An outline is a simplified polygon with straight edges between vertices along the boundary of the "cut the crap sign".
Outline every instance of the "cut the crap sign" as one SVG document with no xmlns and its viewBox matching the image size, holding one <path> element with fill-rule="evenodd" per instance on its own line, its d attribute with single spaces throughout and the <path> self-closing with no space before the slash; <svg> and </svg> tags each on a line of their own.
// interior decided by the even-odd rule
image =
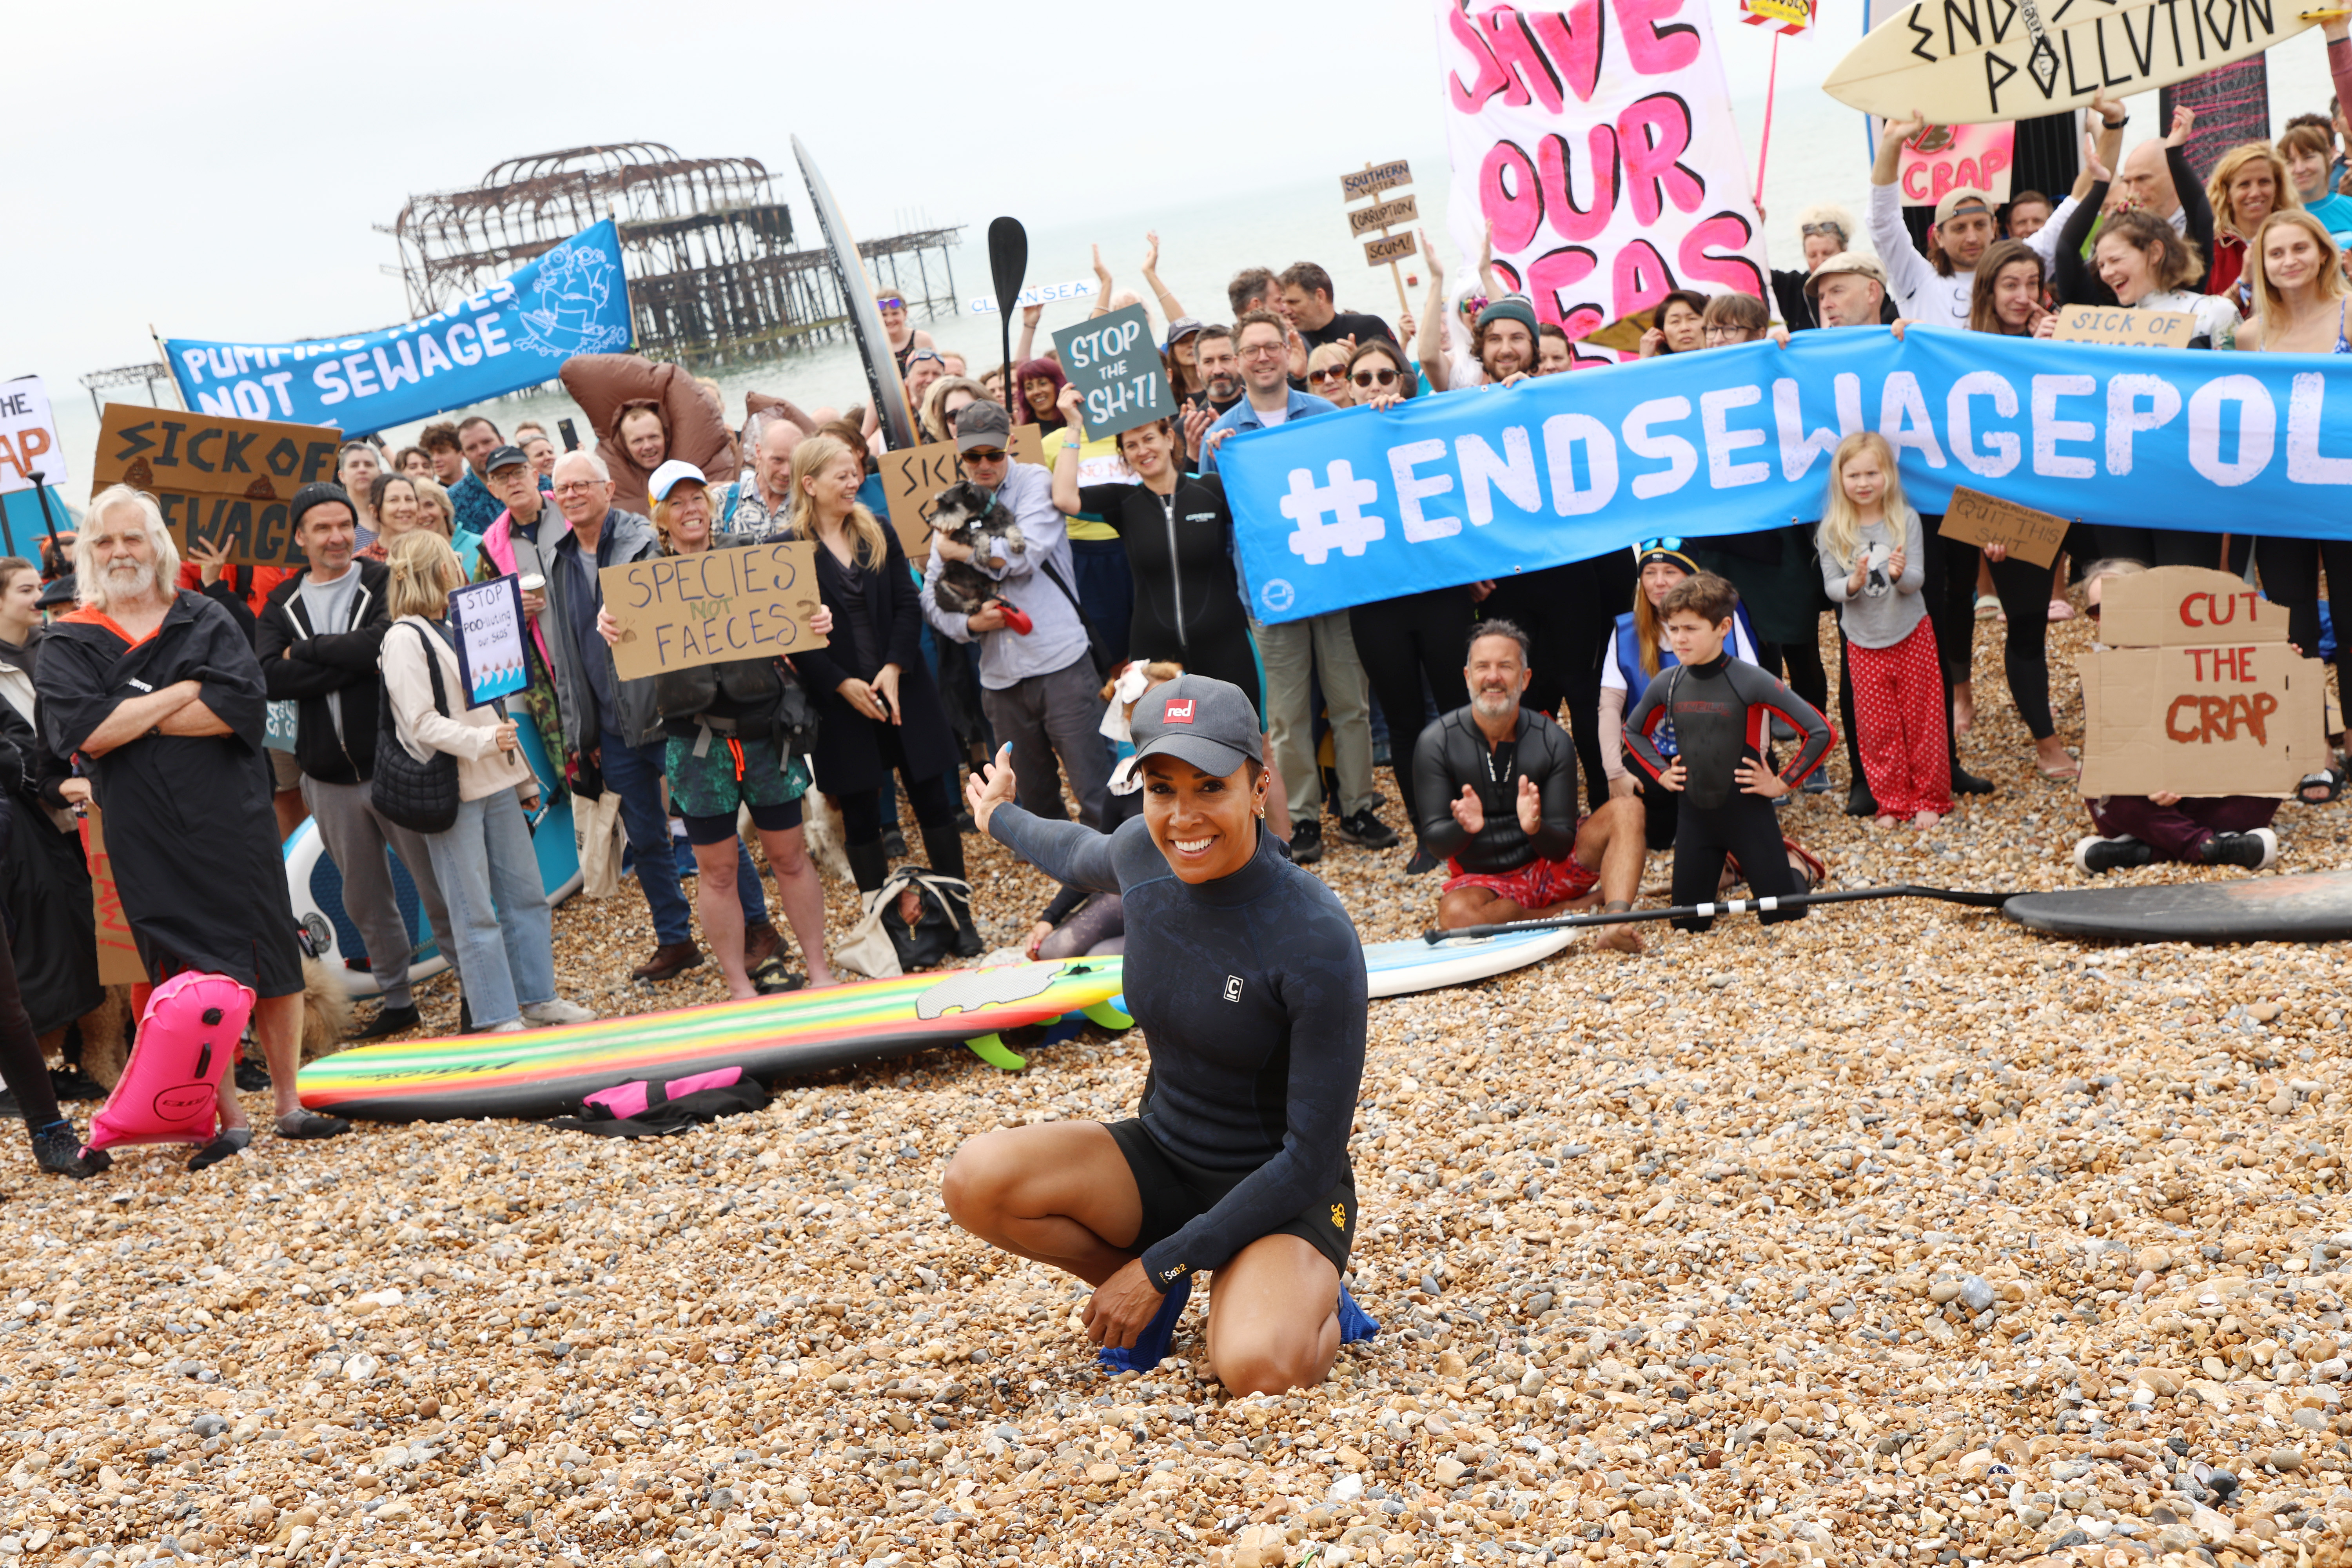
<svg viewBox="0 0 2352 1568">
<path fill-rule="evenodd" d="M 66 479 L 66 466 L 44 384 L 38 377 L 27 376 L 0 384 L 0 495 L 34 488 L 33 474 L 41 475 L 40 484 L 57 488 Z"/>
<path fill-rule="evenodd" d="M 1496 272 L 1505 286 L 1531 296 L 1538 321 L 1559 324 L 1572 342 L 1608 323 L 1647 310 L 1676 289 L 1764 295 L 1763 246 L 1708 10 L 1700 0 L 1581 0 L 1562 11 L 1437 0 L 1436 17 L 1453 180 L 1448 220 L 1458 248 L 1478 255 L 1491 224 Z M 1579 347 L 1578 364 L 1612 363 L 1614 355 Z"/>
<path fill-rule="evenodd" d="M 1950 190 L 1973 188 L 1987 193 L 1996 206 L 2008 201 L 2011 194 L 2015 128 L 2011 122 L 1981 125 L 1928 125 L 1904 143 L 1896 181 L 1906 205 L 1934 206 Z"/>
<path fill-rule="evenodd" d="M 1139 304 L 1097 317 L 1080 325 L 1055 332 L 1054 339 L 1061 367 L 1082 398 L 1083 426 L 1089 438 L 1107 437 L 1173 415 L 1175 408 L 1144 310 Z"/>
</svg>

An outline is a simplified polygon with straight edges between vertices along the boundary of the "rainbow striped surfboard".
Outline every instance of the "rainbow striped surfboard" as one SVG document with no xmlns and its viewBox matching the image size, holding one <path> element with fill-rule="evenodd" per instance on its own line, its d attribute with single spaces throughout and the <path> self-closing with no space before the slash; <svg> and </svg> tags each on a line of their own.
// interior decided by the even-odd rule
<svg viewBox="0 0 2352 1568">
<path fill-rule="evenodd" d="M 997 1037 L 1001 1032 L 1081 1013 L 1106 1027 L 1125 1028 L 1133 1021 L 1110 1005 L 1123 993 L 1122 960 L 1113 957 L 1034 962 L 912 975 L 546 1029 L 391 1043 L 344 1051 L 305 1065 L 297 1082 L 302 1105 L 324 1112 L 382 1121 L 488 1118 L 532 1119 L 562 1114 L 593 1091 L 640 1079 L 671 1079 L 732 1065 L 762 1081 L 900 1056 L 943 1045 L 965 1044 L 993 1065 L 1013 1071 L 1026 1064 Z"/>
</svg>

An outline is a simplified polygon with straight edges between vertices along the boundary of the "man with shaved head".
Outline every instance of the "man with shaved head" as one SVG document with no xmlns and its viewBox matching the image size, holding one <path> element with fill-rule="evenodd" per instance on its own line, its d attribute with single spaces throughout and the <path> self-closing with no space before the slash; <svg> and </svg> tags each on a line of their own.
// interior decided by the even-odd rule
<svg viewBox="0 0 2352 1568">
<path fill-rule="evenodd" d="M 715 543 L 740 537 L 763 537 L 783 527 L 790 510 L 790 459 L 808 432 L 792 419 L 772 413 L 763 422 L 753 451 L 750 479 L 738 479 L 722 491 L 714 525 Z"/>
</svg>

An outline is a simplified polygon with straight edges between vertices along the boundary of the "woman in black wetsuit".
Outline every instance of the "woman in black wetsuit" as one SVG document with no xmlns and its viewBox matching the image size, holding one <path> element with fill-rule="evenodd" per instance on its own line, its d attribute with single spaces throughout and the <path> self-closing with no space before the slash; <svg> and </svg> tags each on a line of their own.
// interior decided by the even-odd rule
<svg viewBox="0 0 2352 1568">
<path fill-rule="evenodd" d="M 1021 811 L 1007 751 L 967 788 L 980 827 L 1061 882 L 1122 892 L 1128 910 L 1128 1009 L 1146 1029 L 1150 1059 L 1144 1100 L 1134 1121 L 1048 1123 L 982 1134 L 961 1146 L 944 1175 L 943 1199 L 958 1225 L 995 1247 L 1071 1272 L 1095 1287 L 1086 1327 L 1114 1369 L 1148 1368 L 1163 1356 L 1197 1272 L 1217 1274 L 1205 1337 L 1211 1367 L 1233 1393 L 1275 1392 L 1323 1381 L 1341 1344 L 1376 1332 L 1341 1285 L 1359 1216 L 1347 1143 L 1360 1085 L 1367 1023 L 1366 965 L 1352 921 L 1329 888 L 1290 863 L 1261 824 L 1269 783 L 1259 763 L 1258 715 L 1237 687 L 1189 673 L 1149 691 L 1131 725 L 1144 782 L 1144 816 L 1108 836 Z"/>
<path fill-rule="evenodd" d="M 1172 419 L 1162 419 L 1122 432 L 1117 438 L 1118 454 L 1138 477 L 1138 484 L 1079 484 L 1079 440 L 1065 440 L 1054 466 L 1053 503 L 1066 515 L 1097 518 L 1121 535 L 1136 595 L 1126 651 L 1130 659 L 1171 659 L 1191 672 L 1231 683 L 1261 703 L 1259 671 L 1233 556 L 1233 521 L 1220 476 L 1184 474 Z M 1076 387 L 1063 389 L 1059 410 L 1072 431 L 1081 428 L 1083 406 Z"/>
</svg>

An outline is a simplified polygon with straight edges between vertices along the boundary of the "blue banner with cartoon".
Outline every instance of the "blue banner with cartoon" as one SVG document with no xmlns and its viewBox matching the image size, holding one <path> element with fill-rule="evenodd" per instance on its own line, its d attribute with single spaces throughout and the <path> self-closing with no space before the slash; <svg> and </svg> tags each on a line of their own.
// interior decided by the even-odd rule
<svg viewBox="0 0 2352 1568">
<path fill-rule="evenodd" d="M 1922 513 L 1940 514 L 1959 484 L 2075 521 L 2326 539 L 2352 538 L 2352 363 L 2336 356 L 2146 350 L 1913 328 L 1899 341 L 1885 328 L 1801 331 L 1785 349 L 1768 342 L 1658 357 L 1637 363 L 1306 418 L 1233 437 L 1218 448 L 1253 613 L 1265 622 L 1285 622 L 1427 588 L 1498 578 L 1591 557 L 1657 536 L 1699 537 L 1748 532 L 1821 517 L 1833 451 L 1847 434 L 1874 428 L 1895 447 L 1906 500 Z"/>
<path fill-rule="evenodd" d="M 223 416 L 340 427 L 356 433 L 383 429 L 551 381 L 572 354 L 626 351 L 632 341 L 629 304 L 615 223 L 607 219 L 561 243 L 490 289 L 454 302 L 442 312 L 390 329 L 341 338 L 281 344 L 167 339 L 166 354 L 187 407 Z"/>
</svg>

